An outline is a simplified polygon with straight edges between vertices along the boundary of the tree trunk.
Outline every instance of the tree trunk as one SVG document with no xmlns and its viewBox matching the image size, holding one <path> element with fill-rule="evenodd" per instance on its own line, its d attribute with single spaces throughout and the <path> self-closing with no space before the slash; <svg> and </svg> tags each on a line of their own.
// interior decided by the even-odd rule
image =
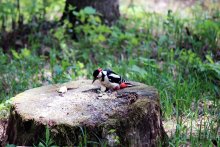
<svg viewBox="0 0 220 147">
<path fill-rule="evenodd" d="M 81 11 L 79 10 L 88 6 L 90 6 L 96 9 L 97 11 L 98 12 L 102 14 L 102 18 L 103 22 L 109 25 L 111 25 L 115 23 L 119 18 L 120 17 L 119 6 L 119 0 L 84 0 L 80 1 L 76 0 L 66 0 L 66 2 L 64 12 L 62 17 L 61 20 L 62 21 L 65 19 L 69 19 L 70 22 L 74 24 L 75 24 L 76 20 L 76 17 L 73 15 L 72 10 L 68 9 L 71 7 L 69 6 L 76 7 L 76 8 L 74 11 L 80 12 L 78 11 Z"/>
<path fill-rule="evenodd" d="M 156 146 L 159 144 L 163 145 L 166 141 L 166 134 L 163 127 L 161 119 L 161 112 L 158 93 L 154 88 L 137 82 L 133 82 L 136 86 L 119 90 L 110 94 L 100 93 L 98 83 L 92 85 L 90 80 L 82 80 L 61 84 L 65 86 L 69 88 L 67 92 L 60 96 L 57 90 L 60 85 L 51 85 L 28 90 L 16 96 L 13 100 L 7 131 L 8 143 L 19 145 L 35 145 L 45 138 L 45 126 L 49 126 L 51 131 L 51 135 L 56 145 L 62 146 L 66 145 L 70 146 L 82 144 L 86 145 L 86 141 L 97 141 L 101 147 L 105 142 L 109 146 L 115 146 L 119 145 L 135 147 L 138 146 L 144 146 L 148 147 Z"/>
</svg>

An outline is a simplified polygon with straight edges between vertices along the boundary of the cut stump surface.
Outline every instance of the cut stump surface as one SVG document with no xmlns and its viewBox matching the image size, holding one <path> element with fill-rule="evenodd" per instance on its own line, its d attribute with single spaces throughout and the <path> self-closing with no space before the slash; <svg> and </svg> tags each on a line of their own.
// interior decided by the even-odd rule
<svg viewBox="0 0 220 147">
<path fill-rule="evenodd" d="M 159 143 L 164 143 L 166 136 L 161 120 L 161 112 L 158 93 L 154 88 L 137 82 L 132 83 L 137 86 L 123 89 L 112 93 L 100 92 L 99 83 L 91 84 L 92 80 L 80 80 L 58 85 L 45 86 L 28 90 L 14 97 L 10 114 L 8 127 L 6 132 L 9 144 L 24 145 L 35 145 L 45 138 L 45 129 L 47 125 L 51 131 L 51 137 L 56 145 L 78 145 L 80 142 L 83 143 L 83 135 L 86 131 L 88 141 L 95 141 L 101 145 L 106 143 L 110 146 L 114 146 L 120 144 L 126 146 L 155 146 Z M 65 93 L 61 95 L 56 91 L 62 86 L 66 86 L 69 90 Z"/>
</svg>

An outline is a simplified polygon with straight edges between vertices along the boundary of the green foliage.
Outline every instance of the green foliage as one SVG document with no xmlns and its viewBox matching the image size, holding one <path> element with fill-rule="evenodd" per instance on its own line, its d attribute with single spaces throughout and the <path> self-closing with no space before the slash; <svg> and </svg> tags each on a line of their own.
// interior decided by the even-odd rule
<svg viewBox="0 0 220 147">
<path fill-rule="evenodd" d="M 80 127 L 81 135 L 79 137 L 79 144 L 77 146 L 81 147 L 90 146 L 100 146 L 105 147 L 107 146 L 106 142 L 101 140 L 96 134 L 93 134 L 99 142 L 93 141 L 88 140 L 89 136 L 90 137 L 87 133 L 87 132 L 86 128 Z"/>
<path fill-rule="evenodd" d="M 80 142 L 79 140 L 80 143 L 79 144 L 80 147 L 87 146 L 88 145 L 88 141 L 87 136 L 88 138 L 87 133 L 85 128 L 84 130 L 81 126 L 80 129 L 82 134 L 83 135 L 79 137 Z"/>
<path fill-rule="evenodd" d="M 26 49 L 22 49 L 20 53 L 15 51 L 16 50 L 12 50 L 12 57 L 9 57 L 9 56 L 5 54 L 0 50 L 1 65 L 0 68 L 1 68 L 0 73 L 0 80 L 1 78 L 0 86 L 2 90 L 0 94 L 0 99 L 1 101 L 13 96 L 13 95 L 26 89 L 29 87 L 35 87 L 41 85 L 41 77 L 37 74 L 41 74 L 40 68 L 41 70 L 42 66 L 42 61 L 40 57 L 33 55 L 31 55 L 30 50 Z"/>
<path fill-rule="evenodd" d="M 57 146 L 53 145 L 54 143 L 51 137 L 50 136 L 50 131 L 48 126 L 46 127 L 45 136 L 45 140 L 41 140 L 41 142 L 38 142 L 40 143 L 36 146 L 39 147 L 55 147 Z"/>
<path fill-rule="evenodd" d="M 86 23 L 84 22 L 88 21 L 88 23 L 95 23 L 99 22 L 100 24 L 101 20 L 97 17 L 94 16 L 98 14 L 94 8 L 90 7 L 85 7 L 85 8 L 80 10 L 79 12 L 73 11 L 73 13 L 81 23 Z"/>
<path fill-rule="evenodd" d="M 18 93 L 30 88 L 52 83 L 63 83 L 81 77 L 85 77 L 92 78 L 91 73 L 96 67 L 111 68 L 122 75 L 127 79 L 141 82 L 156 87 L 159 91 L 164 120 L 168 120 L 174 117 L 177 121 L 176 133 L 170 140 L 170 146 L 177 146 L 186 145 L 189 141 L 192 146 L 199 146 L 203 140 L 203 145 L 212 145 L 211 140 L 219 137 L 216 131 L 217 117 L 219 118 L 219 111 L 216 110 L 220 105 L 219 101 L 220 89 L 220 67 L 217 55 L 219 50 L 220 24 L 219 9 L 212 14 L 215 18 L 198 15 L 204 10 L 196 9 L 194 15 L 184 18 L 177 13 L 173 13 L 170 9 L 166 15 L 146 12 L 138 13 L 128 13 L 126 17 L 122 17 L 116 25 L 108 26 L 101 22 L 100 14 L 96 10 L 91 7 L 87 7 L 75 13 L 75 8 L 72 8 L 74 14 L 78 20 L 78 23 L 74 29 L 72 23 L 67 20 L 64 21 L 64 25 L 50 30 L 47 35 L 39 31 L 40 26 L 33 22 L 32 34 L 28 36 L 28 46 L 18 51 L 12 48 L 9 55 L 0 50 L 0 100 L 5 103 L 1 103 L 0 108 L 1 112 L 10 110 L 10 102 L 6 100 Z M 35 1 L 33 2 L 20 0 L 21 8 L 29 4 L 22 12 L 24 16 L 25 22 L 29 23 L 33 17 L 46 21 L 48 12 L 59 11 L 62 1 Z M 183 124 L 183 117 L 187 117 L 192 121 L 200 117 L 200 112 L 199 107 L 192 111 L 192 104 L 199 106 L 202 101 L 206 102 L 211 101 L 214 103 L 211 109 L 204 107 L 204 115 L 208 114 L 215 118 L 204 122 L 204 128 L 197 130 L 195 135 Z M 8 18 L 18 19 L 18 9 L 14 9 L 14 1 L 6 1 L 2 0 L 0 7 L 0 23 L 10 28 L 7 24 L 11 24 Z M 101 141 L 97 142 L 88 141 L 89 137 L 85 129 L 81 128 L 82 133 L 79 146 L 85 146 L 89 144 L 97 144 L 105 146 L 107 144 Z M 49 146 L 53 144 L 47 127 L 45 136 L 45 140 L 40 142 L 38 146 Z M 48 57 L 38 55 L 39 48 L 44 48 L 45 46 L 50 48 Z M 72 40 L 67 33 L 75 32 L 77 40 Z M 115 133 L 114 128 L 108 133 Z M 55 21 L 55 14 L 52 15 Z M 119 137 L 115 139 L 119 142 Z"/>
<path fill-rule="evenodd" d="M 33 19 L 44 20 L 53 18 L 54 20 L 58 20 L 57 13 L 58 13 L 62 11 L 64 7 L 64 0 L 36 0 L 32 1 L 22 0 L 1 0 L 0 3 L 0 24 L 3 26 L 0 29 L 5 29 L 9 30 L 14 29 L 15 25 L 18 25 L 19 21 L 23 23 L 29 22 L 29 23 L 33 22 Z"/>
<path fill-rule="evenodd" d="M 16 145 L 12 144 L 7 144 L 6 147 L 16 147 Z"/>
<path fill-rule="evenodd" d="M 0 119 L 3 119 L 8 117 L 11 106 L 11 100 L 6 100 L 6 101 L 0 104 Z"/>
<path fill-rule="evenodd" d="M 108 135 L 111 135 L 111 139 L 116 143 L 114 144 L 120 145 L 120 139 L 118 135 L 116 134 L 116 130 L 115 129 L 111 129 L 108 131 Z"/>
</svg>

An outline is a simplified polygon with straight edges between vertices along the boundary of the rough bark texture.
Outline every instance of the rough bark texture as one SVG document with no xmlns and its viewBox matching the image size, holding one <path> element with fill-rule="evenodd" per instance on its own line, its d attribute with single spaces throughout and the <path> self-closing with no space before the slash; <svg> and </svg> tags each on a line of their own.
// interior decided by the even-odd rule
<svg viewBox="0 0 220 147">
<path fill-rule="evenodd" d="M 117 91 L 110 94 L 103 93 L 99 93 L 98 89 L 100 88 L 98 84 L 92 85 L 90 80 L 80 80 L 62 84 L 70 88 L 64 95 L 59 95 L 56 91 L 60 85 L 46 86 L 29 90 L 26 91 L 14 97 L 7 130 L 8 140 L 9 144 L 24 145 L 30 145 L 37 144 L 42 139 L 44 139 L 46 124 L 50 127 L 52 137 L 56 145 L 62 146 L 66 145 L 70 146 L 79 144 L 80 140 L 82 143 L 82 129 L 86 135 L 88 141 L 97 141 L 101 144 L 101 140 L 111 146 L 121 145 L 126 146 L 156 146 L 160 143 L 164 145 L 166 138 L 166 134 L 162 125 L 161 118 L 161 113 L 158 93 L 154 88 L 140 83 L 134 82 L 136 86 Z"/>
<path fill-rule="evenodd" d="M 110 25 L 114 24 L 119 18 L 120 17 L 119 6 L 119 0 L 85 0 L 81 1 L 73 0 L 66 0 L 66 2 L 64 12 L 62 17 L 61 20 L 62 21 L 67 18 L 74 24 L 76 21 L 76 19 L 72 12 L 72 11 L 69 10 L 70 6 L 76 7 L 77 8 L 73 11 L 81 11 L 79 10 L 88 6 L 90 6 L 94 8 L 100 13 L 101 13 L 103 22 Z"/>
</svg>

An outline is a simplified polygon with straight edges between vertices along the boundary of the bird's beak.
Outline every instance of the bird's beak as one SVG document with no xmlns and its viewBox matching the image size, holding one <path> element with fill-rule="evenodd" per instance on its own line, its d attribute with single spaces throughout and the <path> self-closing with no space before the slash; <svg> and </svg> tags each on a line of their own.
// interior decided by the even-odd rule
<svg viewBox="0 0 220 147">
<path fill-rule="evenodd" d="M 96 79 L 94 78 L 92 82 L 92 85 L 94 83 Z"/>
</svg>

